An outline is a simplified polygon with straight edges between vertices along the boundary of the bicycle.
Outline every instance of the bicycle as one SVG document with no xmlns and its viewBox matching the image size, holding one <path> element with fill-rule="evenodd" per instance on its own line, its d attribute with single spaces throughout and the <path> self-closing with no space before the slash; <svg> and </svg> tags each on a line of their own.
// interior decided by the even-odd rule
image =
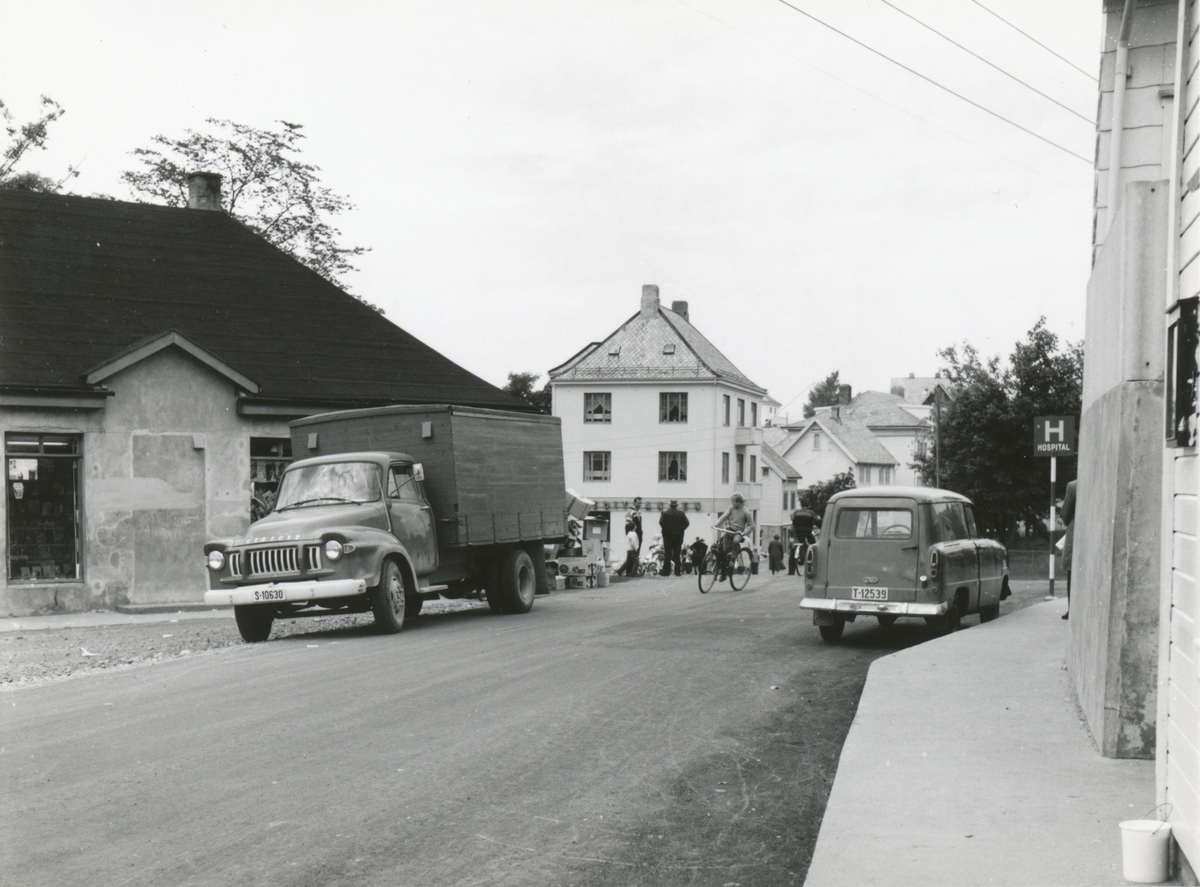
<svg viewBox="0 0 1200 887">
<path fill-rule="evenodd" d="M 719 542 L 714 544 L 699 565 L 698 586 L 701 593 L 707 593 L 721 578 L 727 578 L 734 590 L 740 590 L 747 586 L 752 570 L 752 554 L 748 546 L 744 545 L 744 537 L 738 532 L 717 527 L 718 532 L 732 535 L 738 547 L 737 552 L 728 553 L 724 552 Z"/>
</svg>

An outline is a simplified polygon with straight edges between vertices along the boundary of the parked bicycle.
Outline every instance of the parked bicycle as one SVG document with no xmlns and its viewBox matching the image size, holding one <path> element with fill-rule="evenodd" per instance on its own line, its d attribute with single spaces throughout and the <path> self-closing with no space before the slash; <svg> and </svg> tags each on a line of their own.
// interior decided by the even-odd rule
<svg viewBox="0 0 1200 887">
<path fill-rule="evenodd" d="M 698 585 L 701 593 L 707 593 L 717 582 L 727 578 L 734 590 L 740 590 L 747 585 L 753 568 L 752 554 L 742 534 L 717 526 L 717 532 L 733 536 L 733 550 L 725 551 L 726 547 L 718 542 L 712 546 L 699 566 Z"/>
</svg>

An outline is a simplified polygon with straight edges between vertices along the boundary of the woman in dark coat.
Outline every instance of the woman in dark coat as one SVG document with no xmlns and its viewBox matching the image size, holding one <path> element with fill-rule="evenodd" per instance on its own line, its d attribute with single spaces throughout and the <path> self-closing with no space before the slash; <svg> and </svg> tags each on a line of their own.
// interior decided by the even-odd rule
<svg viewBox="0 0 1200 887">
<path fill-rule="evenodd" d="M 778 534 L 776 534 L 768 545 L 769 567 L 772 574 L 782 571 L 783 567 L 783 547 Z"/>
</svg>

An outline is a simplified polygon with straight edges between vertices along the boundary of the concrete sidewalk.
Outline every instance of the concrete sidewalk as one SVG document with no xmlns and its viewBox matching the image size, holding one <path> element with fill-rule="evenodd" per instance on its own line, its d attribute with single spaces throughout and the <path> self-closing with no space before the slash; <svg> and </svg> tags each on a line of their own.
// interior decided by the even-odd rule
<svg viewBox="0 0 1200 887">
<path fill-rule="evenodd" d="M 233 607 L 200 609 L 193 607 L 182 609 L 173 609 L 167 605 L 138 612 L 125 612 L 114 610 L 99 610 L 88 612 L 39 616 L 5 617 L 0 618 L 0 632 L 92 627 L 108 625 L 173 622 L 198 619 L 233 619 Z"/>
<path fill-rule="evenodd" d="M 1077 709 L 1066 668 L 1067 623 L 1061 620 L 1063 601 L 1038 604 L 877 660 L 871 667 L 854 722 L 846 739 L 805 887 L 853 885 L 1123 885 L 1119 821 L 1144 818 L 1155 804 L 1155 763 L 1101 758 Z"/>
</svg>

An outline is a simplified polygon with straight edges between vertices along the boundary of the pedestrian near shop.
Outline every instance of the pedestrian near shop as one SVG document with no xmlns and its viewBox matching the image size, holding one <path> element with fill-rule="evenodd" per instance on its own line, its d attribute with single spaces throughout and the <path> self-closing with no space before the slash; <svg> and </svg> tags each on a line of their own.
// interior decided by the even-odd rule
<svg viewBox="0 0 1200 887">
<path fill-rule="evenodd" d="M 769 569 L 773 575 L 783 570 L 783 547 L 778 534 L 775 534 L 768 546 Z"/>
<path fill-rule="evenodd" d="M 635 531 L 633 522 L 627 522 L 625 526 L 625 536 L 626 558 L 624 564 L 615 571 L 615 575 L 624 575 L 630 577 L 636 577 L 639 559 L 640 542 Z"/>
<path fill-rule="evenodd" d="M 1076 507 L 1076 497 L 1077 479 L 1068 482 L 1062 505 L 1061 516 L 1066 528 L 1064 538 L 1062 562 L 1066 577 L 1067 603 L 1068 610 L 1060 617 L 1065 620 L 1069 618 L 1074 530 L 1074 519 Z"/>
<path fill-rule="evenodd" d="M 699 573 L 705 556 L 708 550 L 708 544 L 698 535 L 689 548 L 690 557 L 690 561 L 694 568 L 696 573 Z"/>
<path fill-rule="evenodd" d="M 688 518 L 679 508 L 678 500 L 671 500 L 668 509 L 661 514 L 659 522 L 662 533 L 664 552 L 664 558 L 661 574 L 665 576 L 671 574 L 673 564 L 674 576 L 680 576 L 682 572 L 681 553 L 686 531 L 690 523 Z"/>
<path fill-rule="evenodd" d="M 635 497 L 632 508 L 626 514 L 625 519 L 626 523 L 632 523 L 637 537 L 637 554 L 640 557 L 643 536 L 641 507 L 642 503 L 641 497 Z"/>
<path fill-rule="evenodd" d="M 788 574 L 793 575 L 801 571 L 803 562 L 808 546 L 815 542 L 814 529 L 821 526 L 821 518 L 801 500 L 792 516 L 793 547 L 789 560 Z"/>
</svg>

